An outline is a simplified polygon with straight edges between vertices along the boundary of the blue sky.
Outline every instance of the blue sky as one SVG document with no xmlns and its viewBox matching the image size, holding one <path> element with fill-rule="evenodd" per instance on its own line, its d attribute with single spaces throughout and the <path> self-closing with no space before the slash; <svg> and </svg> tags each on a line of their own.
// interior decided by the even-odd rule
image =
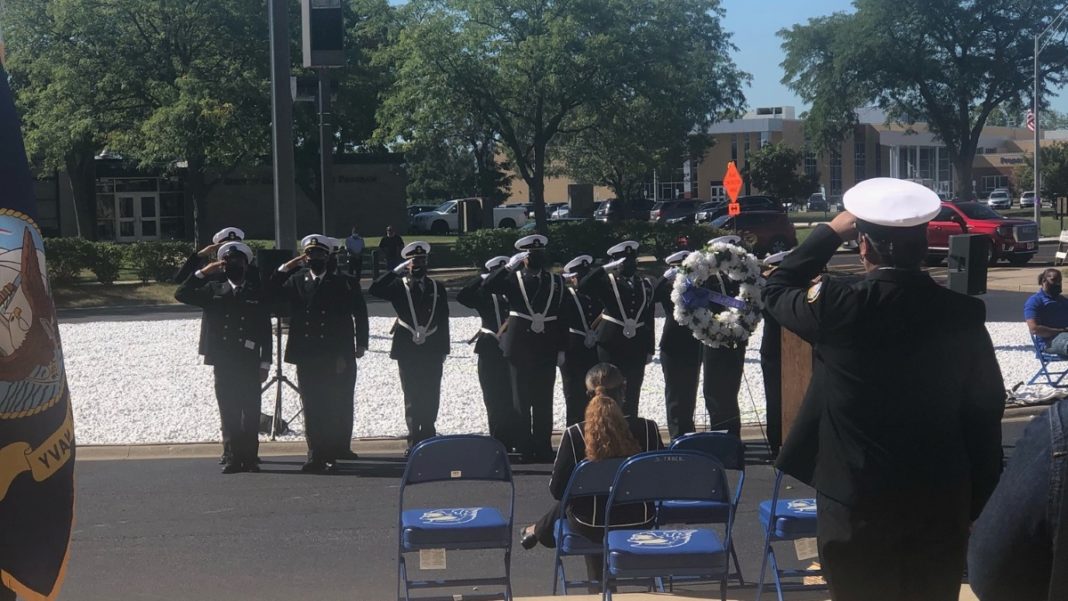
<svg viewBox="0 0 1068 601">
<path fill-rule="evenodd" d="M 776 32 L 815 17 L 830 14 L 837 11 L 852 11 L 851 0 L 720 0 L 726 12 L 724 27 L 733 34 L 732 38 L 739 51 L 734 58 L 737 65 L 752 76 L 751 85 L 744 91 L 749 107 L 764 106 L 794 105 L 800 112 L 804 108 L 799 98 L 781 83 L 783 53 Z M 1058 90 L 1051 107 L 1062 112 L 1068 112 L 1068 99 L 1062 90 Z M 402 4 L 404 0 L 389 0 L 393 4 Z"/>
</svg>

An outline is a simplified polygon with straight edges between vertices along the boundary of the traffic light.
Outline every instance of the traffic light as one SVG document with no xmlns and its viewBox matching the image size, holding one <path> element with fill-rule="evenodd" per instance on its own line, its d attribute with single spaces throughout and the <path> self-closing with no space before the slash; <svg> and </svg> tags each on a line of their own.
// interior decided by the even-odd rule
<svg viewBox="0 0 1068 601">
<path fill-rule="evenodd" d="M 302 18 L 303 66 L 307 68 L 323 68 L 340 67 L 345 64 L 344 47 L 344 23 L 341 0 L 301 0 Z"/>
</svg>

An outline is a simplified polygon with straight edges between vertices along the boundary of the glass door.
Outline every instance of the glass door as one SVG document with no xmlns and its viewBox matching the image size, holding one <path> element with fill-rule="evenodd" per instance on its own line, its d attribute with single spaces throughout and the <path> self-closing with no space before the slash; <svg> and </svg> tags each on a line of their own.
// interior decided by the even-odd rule
<svg viewBox="0 0 1068 601">
<path fill-rule="evenodd" d="M 140 240 L 152 240 L 159 239 L 159 200 L 158 193 L 149 193 L 139 192 L 137 193 L 116 194 L 115 198 L 116 232 L 116 240 L 120 242 L 130 242 Z"/>
</svg>

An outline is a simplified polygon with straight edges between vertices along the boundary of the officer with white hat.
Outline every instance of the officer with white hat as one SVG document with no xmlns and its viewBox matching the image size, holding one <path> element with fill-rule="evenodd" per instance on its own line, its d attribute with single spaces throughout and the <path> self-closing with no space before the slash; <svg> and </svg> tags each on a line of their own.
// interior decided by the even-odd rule
<svg viewBox="0 0 1068 601">
<path fill-rule="evenodd" d="M 175 298 L 180 302 L 201 307 L 203 311 L 200 346 L 205 364 L 213 366 L 224 448 L 224 473 L 228 474 L 242 471 L 258 472 L 257 457 L 261 399 L 260 385 L 266 378 L 273 354 L 270 315 L 258 283 L 247 280 L 248 266 L 252 259 L 252 250 L 239 240 L 221 244 L 215 261 L 194 272 L 176 289 Z"/>
<path fill-rule="evenodd" d="M 369 287 L 369 294 L 392 303 L 397 319 L 391 330 L 392 338 L 390 357 L 397 361 L 402 390 L 404 397 L 409 449 L 422 440 L 436 436 L 436 422 L 440 401 L 443 365 L 450 348 L 448 297 L 444 285 L 428 277 L 428 258 L 432 247 L 427 242 L 417 241 L 406 245 L 401 251 L 402 262 L 382 275 Z"/>
<path fill-rule="evenodd" d="M 680 325 L 674 317 L 675 304 L 671 297 L 674 287 L 678 268 L 689 255 L 689 251 L 684 250 L 673 253 L 664 260 L 668 268 L 657 282 L 654 289 L 654 299 L 661 307 L 665 315 L 664 327 L 659 344 L 661 366 L 665 381 L 665 399 L 667 422 L 670 436 L 674 439 L 684 434 L 695 431 L 694 416 L 701 367 L 702 345 L 688 327 Z"/>
<path fill-rule="evenodd" d="M 296 365 L 303 403 L 308 455 L 301 471 L 320 472 L 333 467 L 337 460 L 357 458 L 351 447 L 351 436 L 354 413 L 354 395 L 357 372 L 356 360 L 363 356 L 368 346 L 368 313 L 359 282 L 345 274 L 329 270 L 329 258 L 335 247 L 334 238 L 312 233 L 301 240 L 302 254 L 279 267 L 272 279 L 272 285 L 283 301 L 289 304 L 290 326 L 285 352 L 285 361 Z"/>
<path fill-rule="evenodd" d="M 641 386 L 644 380 L 645 366 L 652 361 L 655 350 L 653 283 L 637 273 L 638 242 L 624 241 L 608 249 L 609 263 L 591 270 L 580 282 L 579 291 L 601 302 L 603 309 L 595 327 L 600 361 L 614 364 L 623 372 L 626 382 L 623 404 L 625 416 L 638 417 Z"/>
<path fill-rule="evenodd" d="M 508 299 L 509 315 L 500 339 L 503 351 L 510 364 L 515 406 L 519 421 L 516 430 L 516 444 L 525 461 L 552 462 L 555 457 L 551 444 L 553 417 L 553 397 L 558 359 L 566 344 L 567 331 L 560 317 L 566 287 L 562 277 L 548 271 L 550 261 L 547 252 L 548 239 L 539 233 L 520 238 L 515 244 L 517 253 L 503 266 L 492 271 L 483 283 L 483 288 L 489 292 L 503 295 Z"/>
<path fill-rule="evenodd" d="M 984 302 L 943 288 L 920 268 L 927 253 L 927 223 L 940 211 L 940 197 L 920 184 L 889 177 L 862 181 L 844 194 L 845 209 L 827 225 L 821 225 L 769 275 L 764 294 L 769 312 L 782 325 L 813 345 L 815 360 L 810 387 L 778 457 L 777 468 L 817 489 L 818 536 L 821 564 L 835 599 L 958 599 L 969 529 L 998 481 L 1002 463 L 1001 424 L 1006 390 L 987 329 Z M 820 273 L 839 246 L 848 240 L 858 240 L 861 259 L 867 273 L 863 281 L 850 285 Z"/>
<path fill-rule="evenodd" d="M 516 447 L 515 435 L 518 419 L 514 406 L 509 364 L 500 345 L 500 336 L 508 316 L 508 301 L 503 295 L 490 292 L 481 285 L 490 272 L 507 264 L 509 256 L 496 256 L 483 263 L 485 272 L 469 280 L 457 295 L 457 301 L 462 305 L 477 311 L 481 320 L 480 330 L 468 341 L 475 344 L 474 351 L 478 358 L 477 365 L 479 380 L 486 409 L 490 435 L 501 442 L 507 449 L 512 450 Z"/>
<path fill-rule="evenodd" d="M 600 301 L 578 291 L 577 284 L 593 268 L 594 260 L 592 256 L 584 254 L 574 258 L 565 265 L 563 277 L 568 284 L 567 293 L 562 308 L 562 318 L 569 333 L 563 361 L 559 368 L 562 382 L 566 408 L 566 426 L 584 421 L 586 408 L 589 398 L 584 380 L 590 369 L 599 363 L 596 334 L 594 324 L 603 308 Z"/>
<path fill-rule="evenodd" d="M 191 274 L 212 260 L 217 254 L 221 246 L 228 242 L 242 242 L 245 238 L 244 231 L 236 227 L 226 227 L 213 235 L 212 243 L 190 255 L 174 277 L 174 281 L 178 283 L 184 282 Z M 254 258 L 246 275 L 251 280 L 259 281 L 259 273 Z"/>
</svg>

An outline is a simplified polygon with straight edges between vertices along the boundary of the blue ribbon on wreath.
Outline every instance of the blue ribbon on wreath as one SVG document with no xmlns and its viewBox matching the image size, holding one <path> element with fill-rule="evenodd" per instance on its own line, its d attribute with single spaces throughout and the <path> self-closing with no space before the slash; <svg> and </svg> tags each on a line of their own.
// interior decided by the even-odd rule
<svg viewBox="0 0 1068 601">
<path fill-rule="evenodd" d="M 683 292 L 680 296 L 680 301 L 686 311 L 692 312 L 698 309 L 709 307 L 712 304 L 718 304 L 725 307 L 729 307 L 741 310 L 745 310 L 747 306 L 745 302 L 740 300 L 706 288 L 695 284 L 692 279 L 687 278 L 685 282 L 685 288 Z"/>
</svg>

